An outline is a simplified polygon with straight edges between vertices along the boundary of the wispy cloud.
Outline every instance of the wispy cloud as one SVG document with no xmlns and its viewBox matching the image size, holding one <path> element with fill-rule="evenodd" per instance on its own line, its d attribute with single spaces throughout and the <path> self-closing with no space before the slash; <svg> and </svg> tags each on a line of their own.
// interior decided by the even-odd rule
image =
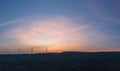
<svg viewBox="0 0 120 71">
<path fill-rule="evenodd" d="M 5 23 L 0 23 L 0 28 L 5 27 L 10 25 L 19 24 L 23 24 L 25 22 L 30 20 L 34 18 L 34 16 L 28 16 L 26 17 L 19 18 L 17 19 L 13 19 L 9 21 L 3 22 Z"/>
<path fill-rule="evenodd" d="M 75 45 L 81 46 L 88 45 L 92 43 L 93 45 L 95 41 L 100 42 L 101 42 L 107 39 L 107 37 L 102 33 L 97 31 L 92 28 L 91 29 L 91 25 L 84 24 L 80 24 L 76 23 L 72 20 L 69 19 L 69 18 L 58 16 L 59 17 L 48 18 L 41 20 L 32 20 L 31 22 L 27 21 L 25 23 L 27 24 L 21 24 L 23 25 L 18 27 L 11 29 L 13 30 L 10 30 L 5 33 L 4 32 L 4 37 L 10 39 L 8 38 L 13 39 L 19 41 L 19 43 L 31 45 L 41 45 L 39 44 L 48 45 L 68 45 L 72 46 L 70 45 L 77 46 Z"/>
<path fill-rule="evenodd" d="M 13 21 L 9 21 L 4 23 L 0 23 L 0 28 L 6 26 L 13 24 L 15 24 L 24 20 L 11 20 Z"/>
</svg>

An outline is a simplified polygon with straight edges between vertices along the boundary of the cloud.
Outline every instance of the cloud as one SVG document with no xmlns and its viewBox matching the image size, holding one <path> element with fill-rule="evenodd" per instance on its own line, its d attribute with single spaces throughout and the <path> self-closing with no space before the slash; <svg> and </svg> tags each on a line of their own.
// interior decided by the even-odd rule
<svg viewBox="0 0 120 71">
<path fill-rule="evenodd" d="M 21 24 L 21 26 L 17 27 L 15 27 L 12 29 L 4 33 L 4 38 L 16 40 L 21 44 L 36 46 L 43 45 L 50 45 L 59 46 L 63 45 L 62 48 L 63 46 L 74 47 L 83 47 L 88 46 L 94 44 L 94 42 L 102 42 L 106 40 L 107 38 L 103 33 L 99 32 L 93 28 L 91 26 L 93 25 L 89 25 L 82 23 L 84 22 L 80 22 L 83 24 L 76 23 L 72 20 L 68 18 L 60 16 L 56 16 L 58 17 L 49 17 L 45 19 L 39 20 L 32 20 L 28 21 L 28 20 L 23 23 L 27 23 L 25 24 Z"/>
<path fill-rule="evenodd" d="M 27 16 L 29 17 L 24 17 L 16 19 L 11 20 L 3 23 L 0 23 L 0 28 L 10 25 L 18 24 L 22 23 L 21 24 L 25 22 L 26 21 L 28 21 L 34 18 L 34 16 Z"/>
<path fill-rule="evenodd" d="M 0 28 L 8 25 L 15 24 L 22 21 L 23 20 L 11 20 L 13 21 L 9 21 L 5 23 L 0 24 Z"/>
</svg>

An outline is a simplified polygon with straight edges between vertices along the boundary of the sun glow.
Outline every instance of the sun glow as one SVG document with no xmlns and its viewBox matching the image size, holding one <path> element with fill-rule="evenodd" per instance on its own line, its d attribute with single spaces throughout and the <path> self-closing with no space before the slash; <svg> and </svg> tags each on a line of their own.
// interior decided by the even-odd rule
<svg viewBox="0 0 120 71">
<path fill-rule="evenodd" d="M 74 29 L 78 27 L 76 25 L 72 25 L 70 21 L 66 18 L 62 17 L 56 17 L 58 18 L 51 19 L 47 19 L 39 21 L 39 20 L 30 21 L 25 24 L 20 26 L 16 28 L 11 30 L 12 31 L 7 32 L 8 35 L 10 35 L 6 37 L 14 39 L 23 44 L 27 44 L 35 46 L 44 45 L 62 45 L 68 41 L 68 40 L 72 40 L 72 37 L 77 36 L 72 33 L 77 30 Z"/>
<path fill-rule="evenodd" d="M 50 37 L 38 36 L 40 37 L 36 37 L 30 38 L 30 39 L 25 41 L 25 45 L 26 44 L 37 46 L 44 45 L 48 46 L 55 45 L 60 43 L 60 40 L 59 40 L 53 36 L 54 37 Z M 30 40 L 32 41 L 29 41 Z"/>
<path fill-rule="evenodd" d="M 20 44 L 36 47 L 38 47 L 42 45 L 47 46 L 49 46 L 49 50 L 52 51 L 71 50 L 69 49 L 73 50 L 75 48 L 73 48 L 74 46 L 77 50 L 78 47 L 86 47 L 86 43 L 89 47 L 89 44 L 92 43 L 88 41 L 92 39 L 90 38 L 93 37 L 99 40 L 100 41 L 104 41 L 103 35 L 93 30 L 89 30 L 92 28 L 90 26 L 81 24 L 77 24 L 73 21 L 68 18 L 62 17 L 54 17 L 52 18 L 47 18 L 39 20 L 37 19 L 34 20 L 34 19 L 21 22 L 22 24 L 19 25 L 5 33 L 4 32 L 4 37 L 8 39 L 11 39 L 16 41 Z M 79 49 L 83 49 L 85 48 L 81 48 Z"/>
</svg>

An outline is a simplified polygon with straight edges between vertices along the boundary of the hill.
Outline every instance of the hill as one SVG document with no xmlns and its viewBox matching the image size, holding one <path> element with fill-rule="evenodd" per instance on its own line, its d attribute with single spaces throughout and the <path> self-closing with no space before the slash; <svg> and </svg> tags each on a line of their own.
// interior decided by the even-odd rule
<svg viewBox="0 0 120 71">
<path fill-rule="evenodd" d="M 95 53 L 91 52 L 93 53 L 87 52 L 64 52 L 62 53 L 48 53 L 44 54 L 46 53 L 36 54 L 15 54 L 9 55 L 11 54 L 3 55 L 1 53 L 0 58 L 0 71 L 120 71 L 120 52 L 97 52 Z"/>
</svg>

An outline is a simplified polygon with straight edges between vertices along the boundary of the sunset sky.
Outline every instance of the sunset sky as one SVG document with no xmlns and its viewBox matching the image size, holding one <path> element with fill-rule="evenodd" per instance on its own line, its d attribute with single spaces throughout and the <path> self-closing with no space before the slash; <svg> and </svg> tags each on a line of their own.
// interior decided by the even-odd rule
<svg viewBox="0 0 120 71">
<path fill-rule="evenodd" d="M 95 52 L 106 51 L 120 51 L 120 0 L 0 0 L 0 53 L 30 53 L 31 48 L 34 48 L 34 53 L 43 52 L 45 52 L 45 47 L 48 47 L 48 52 L 54 52 L 75 51 Z"/>
</svg>

